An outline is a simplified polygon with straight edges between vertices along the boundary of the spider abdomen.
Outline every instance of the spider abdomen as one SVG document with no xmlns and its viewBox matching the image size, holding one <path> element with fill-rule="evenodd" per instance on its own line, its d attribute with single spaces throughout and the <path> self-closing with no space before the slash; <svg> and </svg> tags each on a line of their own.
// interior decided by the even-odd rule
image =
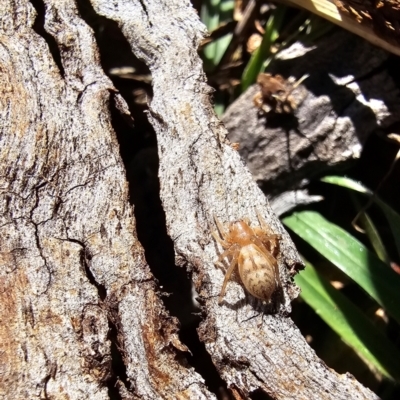
<svg viewBox="0 0 400 400">
<path fill-rule="evenodd" d="M 259 247 L 254 244 L 249 244 L 241 248 L 238 260 L 238 267 L 240 278 L 248 292 L 255 297 L 265 301 L 269 301 L 277 286 L 274 266 Z"/>
</svg>

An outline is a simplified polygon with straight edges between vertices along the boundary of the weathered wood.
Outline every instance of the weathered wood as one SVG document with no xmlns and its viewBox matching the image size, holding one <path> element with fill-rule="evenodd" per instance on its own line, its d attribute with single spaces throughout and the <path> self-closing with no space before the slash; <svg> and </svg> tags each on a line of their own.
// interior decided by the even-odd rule
<svg viewBox="0 0 400 400">
<path fill-rule="evenodd" d="M 333 170 L 343 169 L 359 157 L 363 146 L 368 137 L 400 120 L 399 91 L 386 69 L 382 68 L 389 54 L 373 46 L 356 36 L 343 31 L 327 37 L 319 42 L 316 48 L 307 48 L 297 43 L 280 54 L 277 59 L 269 66 L 268 71 L 274 74 L 280 74 L 294 82 L 306 74 L 310 75 L 292 94 L 297 106 L 293 113 L 262 115 L 253 103 L 253 97 L 259 90 L 258 85 L 252 86 L 227 109 L 222 119 L 229 132 L 229 140 L 239 143 L 239 151 L 256 180 L 270 196 L 295 187 L 299 187 L 303 181 Z"/>
<path fill-rule="evenodd" d="M 341 13 L 352 18 L 356 23 L 371 27 L 376 34 L 394 45 L 400 46 L 400 34 L 398 28 L 400 21 L 400 5 L 398 1 L 394 0 L 385 0 L 387 1 L 377 3 L 370 0 L 365 0 L 361 1 L 357 0 L 333 0 L 334 4 L 337 6 Z"/>
<path fill-rule="evenodd" d="M 46 35 L 42 37 L 33 28 L 37 14 L 30 1 L 19 0 L 11 2 L 2 1 L 0 16 L 0 102 L 1 124 L 0 171 L 1 202 L 0 223 L 0 397 L 6 399 L 76 399 L 141 398 L 145 399 L 216 398 L 205 388 L 202 378 L 187 365 L 181 355 L 185 348 L 177 338 L 177 323 L 164 310 L 135 232 L 135 225 L 117 140 L 111 124 L 109 109 L 112 96 L 122 113 L 127 107 L 101 68 L 93 32 L 79 16 L 74 1 L 45 1 L 44 15 Z"/>
<path fill-rule="evenodd" d="M 111 4 L 105 0 L 91 0 L 97 13 L 117 22 L 136 56 L 142 59 L 152 71 L 154 96 L 149 105 L 149 118 L 157 134 L 160 161 L 159 174 L 161 189 L 160 195 L 164 207 L 169 235 L 173 239 L 177 263 L 188 266 L 199 294 L 204 320 L 198 332 L 220 373 L 237 398 L 248 398 L 253 391 L 262 390 L 274 398 L 372 399 L 377 397 L 348 374 L 340 375 L 331 370 L 317 357 L 288 316 L 291 300 L 298 295 L 298 290 L 291 281 L 288 269 L 301 261 L 286 231 L 267 205 L 264 196 L 243 164 L 238 153 L 231 148 L 226 138 L 226 130 L 214 114 L 210 100 L 210 89 L 206 84 L 201 62 L 196 51 L 205 31 L 189 1 L 143 0 L 139 2 L 122 1 Z M 215 229 L 213 214 L 226 223 L 246 216 L 255 224 L 257 208 L 276 232 L 282 234 L 282 256 L 278 262 L 283 286 L 283 296 L 275 307 L 262 306 L 247 298 L 241 286 L 231 281 L 223 304 L 219 307 L 217 300 L 224 274 L 213 265 L 219 251 L 210 233 Z"/>
</svg>

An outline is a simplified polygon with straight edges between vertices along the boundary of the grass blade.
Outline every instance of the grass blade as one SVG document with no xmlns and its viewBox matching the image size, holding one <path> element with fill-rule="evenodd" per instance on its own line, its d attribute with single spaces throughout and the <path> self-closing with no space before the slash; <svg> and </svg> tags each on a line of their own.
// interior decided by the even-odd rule
<svg viewBox="0 0 400 400">
<path fill-rule="evenodd" d="M 365 231 L 366 235 L 367 235 L 374 250 L 379 259 L 384 262 L 388 265 L 390 265 L 390 259 L 386 251 L 385 247 L 381 238 L 373 222 L 367 213 L 361 213 L 359 218 L 362 226 Z M 357 210 L 361 210 L 361 206 L 355 195 L 351 193 L 351 197 L 353 201 L 356 206 Z"/>
<path fill-rule="evenodd" d="M 215 29 L 221 24 L 229 20 L 232 20 L 234 4 L 233 0 L 224 1 L 216 0 L 206 0 L 202 6 L 201 11 L 201 19 L 209 31 L 213 31 Z M 222 57 L 232 38 L 232 34 L 228 34 L 221 38 L 210 43 L 204 47 L 204 62 L 207 69 L 211 69 L 217 65 Z"/>
<path fill-rule="evenodd" d="M 381 209 L 385 215 L 391 228 L 399 256 L 400 258 L 400 215 L 391 207 L 377 196 L 374 196 L 373 200 Z M 329 176 L 321 179 L 324 182 L 338 185 L 358 192 L 369 196 L 369 198 L 373 196 L 373 192 L 365 187 L 361 184 L 351 179 L 343 177 L 335 176 Z"/>
<path fill-rule="evenodd" d="M 313 266 L 306 262 L 306 269 L 296 276 L 295 280 L 302 290 L 301 296 L 316 312 L 342 339 L 347 344 L 355 350 L 359 355 L 363 359 L 387 377 L 400 381 L 400 352 L 372 322 L 349 300 L 340 292 L 332 287 L 328 281 L 317 273 Z"/>
<path fill-rule="evenodd" d="M 360 242 L 344 230 L 328 221 L 318 213 L 310 211 L 305 211 L 292 214 L 292 215 L 283 219 L 283 223 L 307 242 L 321 254 L 351 278 L 396 319 L 400 324 L 400 276 L 390 269 Z"/>
<path fill-rule="evenodd" d="M 282 24 L 284 15 L 286 10 L 286 6 L 278 6 L 273 12 L 267 21 L 266 28 L 262 42 L 259 48 L 254 52 L 243 73 L 242 80 L 242 90 L 244 91 L 252 84 L 256 81 L 258 74 L 264 71 L 264 63 L 271 55 L 271 45 L 275 42 L 279 35 L 279 31 Z"/>
</svg>

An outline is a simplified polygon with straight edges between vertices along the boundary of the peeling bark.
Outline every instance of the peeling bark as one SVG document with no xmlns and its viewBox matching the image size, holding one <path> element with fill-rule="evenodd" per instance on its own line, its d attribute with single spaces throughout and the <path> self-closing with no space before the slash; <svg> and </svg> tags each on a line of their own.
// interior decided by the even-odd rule
<svg viewBox="0 0 400 400">
<path fill-rule="evenodd" d="M 147 399 L 216 398 L 205 387 L 202 378 L 187 365 L 182 355 L 185 348 L 177 338 L 177 322 L 165 312 L 136 235 L 132 209 L 128 201 L 128 188 L 116 138 L 110 119 L 110 99 L 120 105 L 119 112 L 128 113 L 125 103 L 101 69 L 96 44 L 91 30 L 80 17 L 73 1 L 45 1 L 43 9 L 35 2 L 38 11 L 46 14 L 38 16 L 30 1 L 21 0 L 13 2 L 2 2 L 0 36 L 0 66 L 1 136 L 0 159 L 1 176 L 0 251 L 0 354 L 1 370 L 0 397 L 7 399 L 61 398 L 76 399 L 140 398 Z M 36 23 L 42 17 L 45 21 L 43 35 L 38 35 L 40 24 Z"/>
</svg>

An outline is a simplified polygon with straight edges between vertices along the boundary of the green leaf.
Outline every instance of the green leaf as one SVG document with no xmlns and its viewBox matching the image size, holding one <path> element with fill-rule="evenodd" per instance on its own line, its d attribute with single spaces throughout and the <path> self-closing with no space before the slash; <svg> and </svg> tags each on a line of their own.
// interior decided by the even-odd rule
<svg viewBox="0 0 400 400">
<path fill-rule="evenodd" d="M 400 380 L 400 352 L 374 324 L 345 296 L 339 291 L 333 288 L 327 280 L 318 274 L 312 265 L 306 262 L 306 269 L 296 276 L 295 280 L 302 290 L 301 296 L 316 312 L 342 339 L 347 344 L 355 350 L 366 362 L 374 367 L 384 375 L 395 380 Z"/>
<path fill-rule="evenodd" d="M 337 176 L 327 176 L 323 178 L 321 178 L 321 181 L 328 183 L 334 184 L 351 189 L 364 194 L 372 195 L 374 193 L 373 192 L 360 183 L 349 178 Z"/>
<path fill-rule="evenodd" d="M 380 260 L 384 262 L 388 265 L 390 265 L 390 260 L 378 231 L 375 226 L 373 222 L 369 216 L 366 212 L 361 212 L 359 219 L 364 230 L 369 239 L 374 250 Z M 354 193 L 351 197 L 355 204 L 358 211 L 362 208 Z"/>
<path fill-rule="evenodd" d="M 385 263 L 385 264 L 390 265 L 389 257 L 384 246 L 381 238 L 375 226 L 367 213 L 362 213 L 360 216 L 360 220 L 365 230 L 365 232 L 369 239 L 373 248 L 374 248 L 375 252 L 379 259 Z"/>
<path fill-rule="evenodd" d="M 221 100 L 218 95 L 219 94 L 217 94 L 214 101 L 214 110 L 217 115 L 220 116 L 224 113 L 225 109 L 225 105 L 222 98 Z"/>
<path fill-rule="evenodd" d="M 201 19 L 209 31 L 212 31 L 218 27 L 222 23 L 232 20 L 233 15 L 234 1 L 230 0 L 220 1 L 222 0 L 205 0 L 201 9 Z M 208 68 L 213 68 L 218 64 L 226 50 L 232 38 L 232 34 L 228 34 L 206 45 L 204 49 L 204 62 Z"/>
<path fill-rule="evenodd" d="M 400 256 L 400 215 L 391 207 L 377 196 L 373 196 L 373 192 L 365 187 L 360 183 L 348 178 L 336 176 L 329 176 L 321 179 L 324 182 L 338 185 L 358 192 L 367 195 L 372 198 L 375 203 L 381 208 L 387 219 L 392 231 L 399 256 Z"/>
<path fill-rule="evenodd" d="M 293 231 L 307 242 L 321 254 L 351 278 L 385 309 L 400 323 L 400 276 L 390 269 L 360 242 L 344 230 L 328 221 L 318 213 L 309 211 L 295 213 L 282 221 Z"/>
<path fill-rule="evenodd" d="M 259 73 L 263 72 L 264 68 L 264 63 L 271 55 L 271 45 L 275 42 L 279 35 L 279 31 L 281 27 L 286 10 L 286 6 L 278 6 L 273 12 L 267 21 L 266 28 L 260 47 L 254 52 L 245 69 L 242 78 L 242 90 L 245 91 L 251 84 L 255 83 Z"/>
</svg>

